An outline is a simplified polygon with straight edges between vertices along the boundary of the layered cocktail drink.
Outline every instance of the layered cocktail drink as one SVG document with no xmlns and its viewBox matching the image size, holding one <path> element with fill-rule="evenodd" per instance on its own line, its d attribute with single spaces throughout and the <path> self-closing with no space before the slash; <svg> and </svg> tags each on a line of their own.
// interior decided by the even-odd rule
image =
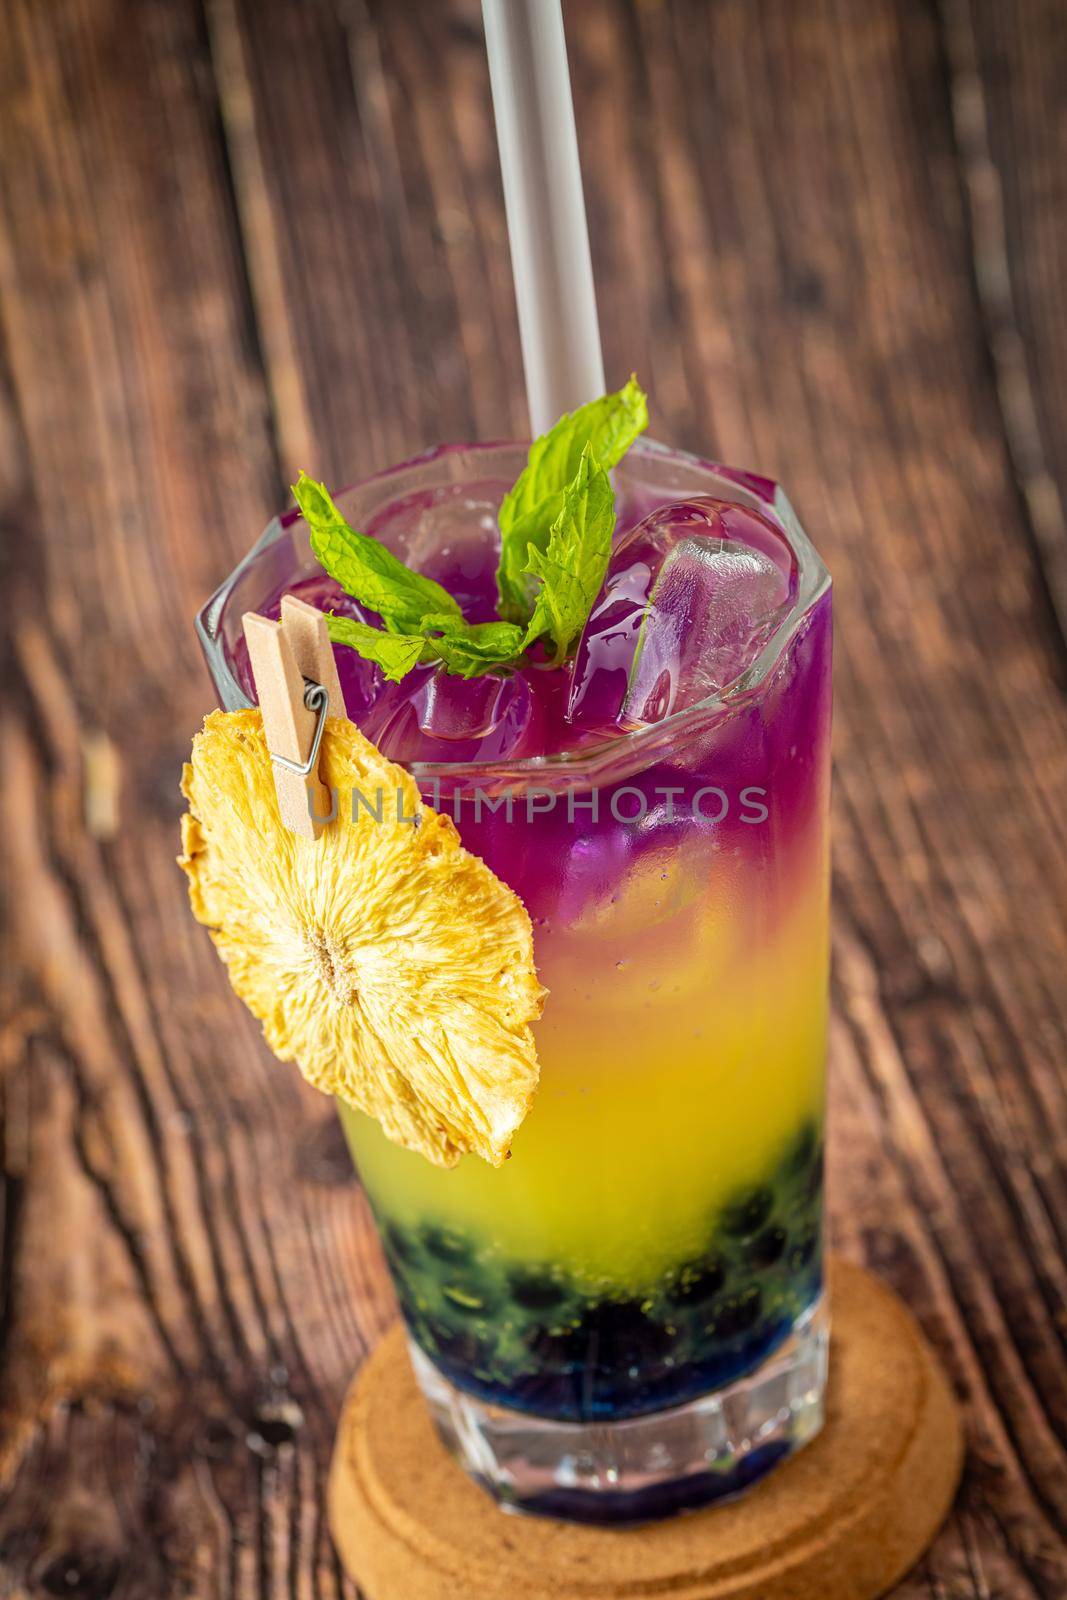
<svg viewBox="0 0 1067 1600">
<path fill-rule="evenodd" d="M 497 1169 L 469 1155 L 448 1171 L 393 1143 L 364 1113 L 341 1106 L 346 1134 L 377 1219 L 420 1380 L 441 1431 L 465 1466 L 507 1504 L 572 1517 L 622 1522 L 698 1505 L 742 1487 L 813 1435 L 821 1422 L 826 1330 L 822 1306 L 821 1197 L 827 983 L 830 600 L 828 576 L 774 483 L 642 443 L 614 470 L 616 525 L 608 572 L 576 648 L 561 665 L 540 661 L 464 679 L 426 663 L 395 684 L 345 646 L 335 648 L 349 718 L 388 756 L 412 772 L 427 803 L 453 816 L 464 845 L 518 894 L 531 916 L 538 975 L 549 995 L 535 1032 L 541 1083 L 507 1161 Z M 337 496 L 347 519 L 448 589 L 472 623 L 494 618 L 498 504 L 525 460 L 519 446 L 445 447 Z M 222 704 L 231 710 L 255 699 L 238 623 L 246 608 L 275 614 L 283 592 L 361 621 L 366 615 L 312 560 L 304 521 L 294 513 L 276 522 L 199 619 Z"/>
</svg>

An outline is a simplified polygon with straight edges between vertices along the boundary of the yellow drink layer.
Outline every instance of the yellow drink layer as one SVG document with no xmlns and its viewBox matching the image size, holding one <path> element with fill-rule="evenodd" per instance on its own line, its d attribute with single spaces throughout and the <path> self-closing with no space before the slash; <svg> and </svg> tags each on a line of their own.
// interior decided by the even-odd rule
<svg viewBox="0 0 1067 1600">
<path fill-rule="evenodd" d="M 537 964 L 551 995 L 536 1033 L 542 1076 L 533 1107 L 514 1144 L 512 1159 L 498 1170 L 470 1156 L 446 1172 L 390 1143 L 370 1119 L 342 1107 L 345 1128 L 363 1180 L 378 1214 L 406 1230 L 430 1223 L 471 1237 L 482 1252 L 565 1271 L 592 1289 L 633 1293 L 653 1286 L 668 1271 L 705 1250 L 719 1210 L 741 1191 L 764 1182 L 799 1128 L 821 1125 L 827 1017 L 827 871 L 825 849 L 820 841 L 805 871 L 773 886 L 751 879 L 752 863 L 718 861 L 710 879 L 705 851 L 659 858 L 605 907 L 589 906 L 571 927 L 538 929 Z"/>
</svg>

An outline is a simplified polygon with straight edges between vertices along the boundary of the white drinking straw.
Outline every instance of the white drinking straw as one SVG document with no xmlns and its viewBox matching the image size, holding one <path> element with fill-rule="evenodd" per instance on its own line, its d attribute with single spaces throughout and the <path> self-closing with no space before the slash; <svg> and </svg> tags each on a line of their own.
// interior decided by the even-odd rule
<svg viewBox="0 0 1067 1600">
<path fill-rule="evenodd" d="M 561 5 L 561 0 L 482 0 L 532 435 L 544 433 L 561 414 L 605 393 L 605 382 Z"/>
</svg>

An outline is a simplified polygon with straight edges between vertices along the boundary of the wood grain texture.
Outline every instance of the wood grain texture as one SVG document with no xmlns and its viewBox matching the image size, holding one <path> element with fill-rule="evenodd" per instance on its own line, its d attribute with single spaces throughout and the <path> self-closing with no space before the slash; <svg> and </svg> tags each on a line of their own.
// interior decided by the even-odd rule
<svg viewBox="0 0 1067 1600">
<path fill-rule="evenodd" d="M 365 1207 L 326 1104 L 268 1056 L 186 908 L 176 854 L 177 768 L 211 695 L 190 630 L 191 614 L 282 501 L 297 466 L 339 482 L 442 438 L 515 435 L 524 427 L 521 372 L 478 7 L 474 0 L 9 0 L 0 11 L 0 519 L 4 600 L 0 1012 L 4 1174 L 0 1271 L 0 1595 L 350 1596 L 323 1525 L 323 1487 L 335 1415 L 353 1368 L 393 1312 Z M 881 1271 L 912 1304 L 966 1400 L 971 1458 L 961 1500 L 939 1542 L 898 1593 L 907 1600 L 1059 1600 L 1067 1589 L 1067 1267 L 1067 821 L 1067 535 L 1067 223 L 1062 106 L 1067 30 L 1055 0 L 568 0 L 567 16 L 609 380 L 638 369 L 653 395 L 656 434 L 780 476 L 836 576 L 838 616 L 835 948 L 831 1210 L 837 1247 Z"/>
</svg>

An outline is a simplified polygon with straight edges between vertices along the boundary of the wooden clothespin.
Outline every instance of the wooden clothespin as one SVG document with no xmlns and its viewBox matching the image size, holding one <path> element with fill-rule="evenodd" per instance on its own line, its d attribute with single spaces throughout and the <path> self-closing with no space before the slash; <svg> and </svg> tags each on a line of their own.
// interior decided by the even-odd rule
<svg viewBox="0 0 1067 1600">
<path fill-rule="evenodd" d="M 286 826 L 302 838 L 318 838 L 325 823 L 314 820 L 330 816 L 332 800 L 319 777 L 317 758 L 325 717 L 347 715 L 323 612 L 290 594 L 282 598 L 280 622 L 249 611 L 243 615 L 243 626 L 263 720 L 266 741 L 272 757 L 281 819 Z"/>
</svg>

